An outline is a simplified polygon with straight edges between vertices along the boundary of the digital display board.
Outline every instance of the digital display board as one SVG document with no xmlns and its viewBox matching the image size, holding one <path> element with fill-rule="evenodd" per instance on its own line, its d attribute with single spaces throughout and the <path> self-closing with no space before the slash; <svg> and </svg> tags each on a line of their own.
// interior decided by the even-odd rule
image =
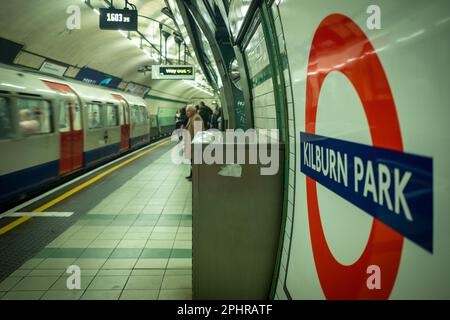
<svg viewBox="0 0 450 320">
<path fill-rule="evenodd" d="M 195 80 L 195 68 L 193 65 L 173 66 L 163 65 L 161 66 L 152 66 L 152 78 L 160 80 Z"/>
<path fill-rule="evenodd" d="M 105 30 L 113 30 L 134 31 L 138 30 L 138 10 L 120 9 L 100 8 L 100 29 Z"/>
</svg>

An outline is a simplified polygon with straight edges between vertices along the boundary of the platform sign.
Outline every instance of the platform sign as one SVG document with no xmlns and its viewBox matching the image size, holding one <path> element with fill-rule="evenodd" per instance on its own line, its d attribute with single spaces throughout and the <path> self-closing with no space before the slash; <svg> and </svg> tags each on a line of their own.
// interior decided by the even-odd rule
<svg viewBox="0 0 450 320">
<path fill-rule="evenodd" d="M 85 67 L 80 70 L 75 79 L 84 82 L 97 85 L 104 86 L 111 88 L 117 88 L 122 80 L 120 78 L 114 77 L 104 73 Z"/>
<path fill-rule="evenodd" d="M 162 65 L 160 66 L 152 66 L 152 79 L 159 80 L 195 80 L 195 67 L 192 65 Z"/>
<path fill-rule="evenodd" d="M 100 8 L 100 29 L 105 30 L 111 30 L 134 31 L 138 30 L 138 10 L 120 9 Z"/>
<path fill-rule="evenodd" d="M 39 70 L 42 72 L 59 76 L 63 76 L 65 73 L 67 69 L 67 67 L 63 66 L 47 61 L 45 61 L 42 65 Z"/>
<path fill-rule="evenodd" d="M 132 82 L 128 83 L 124 91 L 131 94 L 139 96 L 143 98 L 146 96 L 151 89 L 150 87 L 144 86 Z"/>
</svg>

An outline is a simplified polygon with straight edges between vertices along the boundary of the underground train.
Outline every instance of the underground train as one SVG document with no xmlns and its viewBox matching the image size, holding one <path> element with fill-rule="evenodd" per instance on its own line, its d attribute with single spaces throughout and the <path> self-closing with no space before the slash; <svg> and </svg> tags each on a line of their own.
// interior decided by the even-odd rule
<svg viewBox="0 0 450 320">
<path fill-rule="evenodd" d="M 157 139 L 171 134 L 174 124 L 166 121 L 160 126 L 158 116 L 150 116 L 149 109 L 144 99 L 131 94 L 69 80 L 6 67 L 0 66 L 0 147 L 2 160 L 0 167 L 0 205 L 21 198 L 27 194 L 75 173 L 96 166 L 122 154 L 141 147 Z"/>
</svg>

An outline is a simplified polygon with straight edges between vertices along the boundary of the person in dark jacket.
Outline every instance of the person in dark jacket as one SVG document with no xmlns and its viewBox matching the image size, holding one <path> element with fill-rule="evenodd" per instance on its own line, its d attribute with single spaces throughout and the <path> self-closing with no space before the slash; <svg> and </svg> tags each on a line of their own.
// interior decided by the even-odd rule
<svg viewBox="0 0 450 320">
<path fill-rule="evenodd" d="M 204 102 L 205 101 L 201 101 L 199 107 L 199 113 L 202 118 L 204 122 L 205 131 L 211 128 L 211 119 L 213 112 Z"/>
<path fill-rule="evenodd" d="M 211 118 L 211 128 L 214 129 L 219 129 L 219 119 L 221 116 L 221 109 L 218 107 L 217 107 L 214 112 Z"/>
</svg>

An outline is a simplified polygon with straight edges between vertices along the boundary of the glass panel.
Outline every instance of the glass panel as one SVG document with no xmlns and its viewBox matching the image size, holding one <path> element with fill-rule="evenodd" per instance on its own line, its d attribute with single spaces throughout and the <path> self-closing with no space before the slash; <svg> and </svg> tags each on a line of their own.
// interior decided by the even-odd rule
<svg viewBox="0 0 450 320">
<path fill-rule="evenodd" d="M 256 129 L 278 129 L 275 102 L 275 96 L 272 78 L 272 70 L 270 64 L 268 53 L 263 30 L 261 24 L 259 26 L 253 35 L 244 51 L 245 57 L 247 63 L 250 86 L 252 93 L 251 98 L 252 98 L 251 102 L 254 119 L 254 124 Z"/>
<path fill-rule="evenodd" d="M 136 124 L 138 125 L 143 123 L 143 114 L 139 107 L 140 106 L 132 106 L 132 123 Z"/>
<path fill-rule="evenodd" d="M 142 124 L 146 125 L 145 124 L 147 123 L 148 117 L 148 113 L 146 107 L 141 106 L 142 118 Z"/>
<path fill-rule="evenodd" d="M 102 123 L 101 106 L 101 105 L 94 104 L 90 104 L 87 106 L 88 120 L 88 128 L 91 129 L 101 128 L 103 127 Z"/>
<path fill-rule="evenodd" d="M 40 134 L 45 134 L 51 132 L 51 115 L 50 104 L 46 101 L 34 99 L 24 99 L 20 98 L 16 101 L 19 117 L 19 125 L 21 133 L 26 136 Z"/>
<path fill-rule="evenodd" d="M 60 102 L 59 119 L 59 131 L 62 132 L 69 132 L 70 130 L 70 119 L 68 105 L 67 107 L 66 101 L 62 101 Z"/>
<path fill-rule="evenodd" d="M 124 109 L 125 119 L 125 123 L 128 124 L 130 123 L 129 114 L 129 108 L 125 103 L 124 105 Z"/>
<path fill-rule="evenodd" d="M 73 108 L 72 107 L 74 119 L 73 125 L 73 129 L 76 131 L 78 131 L 82 130 L 82 125 L 81 108 L 77 101 L 72 104 Z"/>
<path fill-rule="evenodd" d="M 125 109 L 123 103 L 120 103 L 119 108 L 119 121 L 120 125 L 124 125 L 125 123 L 125 117 L 124 119 L 125 115 L 124 116 Z"/>
<path fill-rule="evenodd" d="M 234 39 L 236 39 L 238 35 L 241 28 L 250 6 L 252 0 L 234 0 L 231 4 L 229 10 L 229 16 L 230 26 Z"/>
<path fill-rule="evenodd" d="M 2 97 L 0 97 L 0 139 L 10 139 L 14 137 L 14 132 L 10 106 L 10 100 L 6 98 Z"/>
<path fill-rule="evenodd" d="M 118 110 L 118 106 L 112 105 L 108 105 L 107 108 L 107 123 L 108 127 L 114 127 L 119 125 L 119 119 Z"/>
<path fill-rule="evenodd" d="M 232 59 L 234 60 L 230 63 L 229 69 L 229 73 L 232 81 L 235 86 L 240 90 L 242 90 L 241 78 L 240 74 L 239 65 L 236 59 Z"/>
</svg>

